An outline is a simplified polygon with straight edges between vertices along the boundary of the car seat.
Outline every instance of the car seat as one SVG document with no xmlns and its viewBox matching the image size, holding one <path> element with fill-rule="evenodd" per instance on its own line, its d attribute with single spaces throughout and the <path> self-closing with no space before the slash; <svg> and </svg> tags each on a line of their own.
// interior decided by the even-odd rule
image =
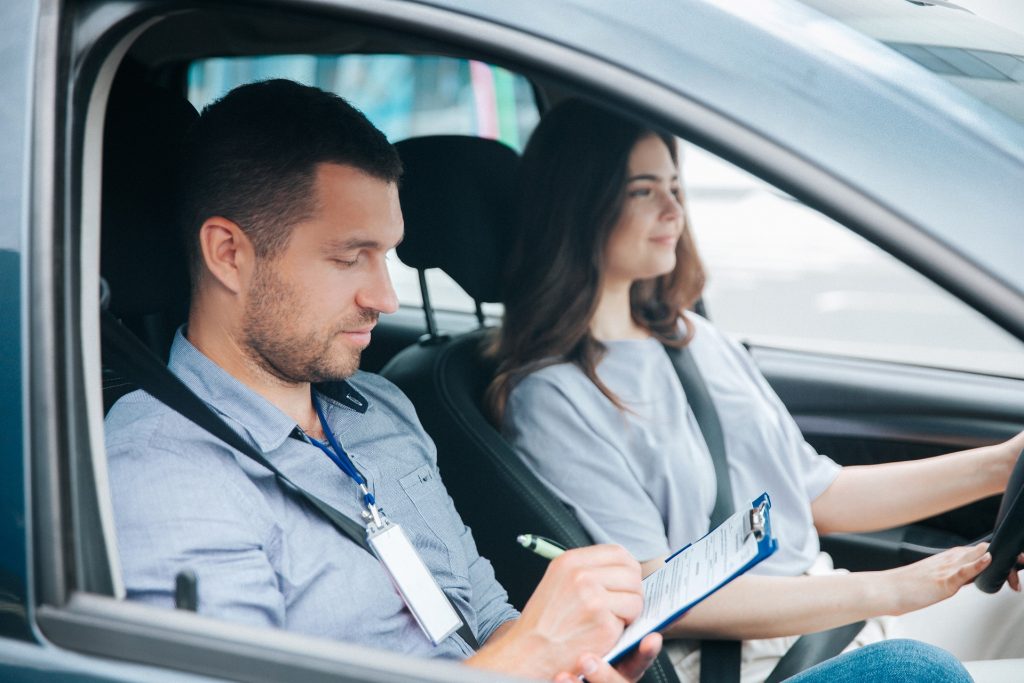
<svg viewBox="0 0 1024 683">
<path fill-rule="evenodd" d="M 175 329 L 186 320 L 189 290 L 184 244 L 177 228 L 175 194 L 178 172 L 178 154 L 186 131 L 199 115 L 184 97 L 144 80 L 136 66 L 129 62 L 122 66 L 113 84 L 106 114 L 103 143 L 101 274 L 106 290 L 103 296 L 110 311 L 163 360 L 167 358 Z M 108 410 L 117 399 L 135 388 L 105 366 L 103 376 L 104 410 Z"/>
<path fill-rule="evenodd" d="M 404 242 L 397 249 L 401 260 L 419 271 L 428 333 L 418 343 L 399 353 L 380 371 L 412 399 L 422 424 L 437 446 L 438 464 L 447 488 L 464 520 L 472 528 L 480 553 L 492 561 L 498 579 L 508 590 L 511 602 L 521 609 L 545 571 L 547 562 L 517 546 L 516 535 L 526 533 L 540 534 L 573 548 L 594 543 L 572 512 L 519 458 L 482 410 L 484 393 L 495 372 L 494 363 L 484 352 L 494 330 L 485 328 L 480 304 L 501 302 L 503 264 L 508 245 L 514 178 L 518 158 L 515 152 L 497 141 L 463 136 L 429 136 L 401 141 L 397 145 L 405 170 L 399 193 L 407 231 Z M 442 335 L 434 323 L 424 271 L 440 267 L 475 300 L 481 329 L 455 336 Z M 664 653 L 645 677 L 644 681 L 678 681 Z"/>
</svg>

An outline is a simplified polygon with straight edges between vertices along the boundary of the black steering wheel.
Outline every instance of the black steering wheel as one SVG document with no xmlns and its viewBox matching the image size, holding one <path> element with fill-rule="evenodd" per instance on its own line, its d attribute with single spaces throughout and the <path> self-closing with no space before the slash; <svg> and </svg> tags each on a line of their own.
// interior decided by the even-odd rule
<svg viewBox="0 0 1024 683">
<path fill-rule="evenodd" d="M 1018 458 L 1010 477 L 998 512 L 989 550 L 992 556 L 991 564 L 975 578 L 975 583 L 980 590 L 989 593 L 995 593 L 1000 589 L 1024 548 L 1024 450 Z"/>
</svg>

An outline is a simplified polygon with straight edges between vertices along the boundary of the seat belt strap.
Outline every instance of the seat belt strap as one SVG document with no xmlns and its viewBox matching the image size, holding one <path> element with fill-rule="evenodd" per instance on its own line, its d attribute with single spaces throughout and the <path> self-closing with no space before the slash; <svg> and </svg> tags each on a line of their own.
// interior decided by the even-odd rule
<svg viewBox="0 0 1024 683">
<path fill-rule="evenodd" d="M 854 639 L 866 624 L 865 620 L 824 631 L 806 634 L 799 638 L 782 657 L 764 683 L 779 683 L 817 664 L 840 654 Z"/>
<path fill-rule="evenodd" d="M 723 433 L 720 421 L 705 382 L 688 348 L 676 348 L 665 345 L 665 349 L 671 359 L 707 445 L 713 461 L 717 480 L 717 497 L 711 520 L 711 528 L 715 528 L 733 513 L 734 507 Z M 776 683 L 841 653 L 864 627 L 864 621 L 801 636 L 777 663 L 766 683 Z M 703 641 L 701 643 L 701 683 L 712 683 L 717 681 L 738 682 L 740 677 L 741 641 Z"/>
<path fill-rule="evenodd" d="M 714 529 L 730 517 L 735 511 L 724 436 L 718 414 L 704 380 L 688 347 L 678 348 L 664 346 L 672 362 L 708 448 L 715 469 L 717 490 L 715 503 L 710 520 L 710 528 Z"/>
<path fill-rule="evenodd" d="M 373 554 L 366 539 L 364 528 L 316 496 L 294 483 L 230 426 L 185 384 L 147 347 L 105 308 L 101 313 L 102 350 L 104 363 L 122 373 L 124 377 L 152 396 L 228 445 L 272 472 L 285 489 L 302 498 L 316 509 L 339 531 L 369 553 Z M 463 623 L 457 632 L 475 651 L 480 648 L 479 644 L 460 608 L 445 594 Z"/>
<path fill-rule="evenodd" d="M 715 528 L 731 516 L 735 510 L 723 433 L 717 413 L 703 378 L 688 348 L 663 345 L 671 361 L 682 386 L 688 403 L 700 428 L 712 460 L 716 476 L 716 497 L 710 520 L 710 528 Z M 701 640 L 700 683 L 738 683 L 740 679 L 742 641 L 728 640 Z"/>
</svg>

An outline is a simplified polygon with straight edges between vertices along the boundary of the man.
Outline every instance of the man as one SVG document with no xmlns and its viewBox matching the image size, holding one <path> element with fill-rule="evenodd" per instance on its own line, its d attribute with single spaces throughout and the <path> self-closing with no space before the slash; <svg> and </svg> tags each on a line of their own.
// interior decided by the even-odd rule
<svg viewBox="0 0 1024 683">
<path fill-rule="evenodd" d="M 403 227 L 396 186 L 402 167 L 394 150 L 366 118 L 335 95 L 281 80 L 242 86 L 205 110 L 186 143 L 181 203 L 193 287 L 188 324 L 176 333 L 169 368 L 290 480 L 351 519 L 374 525 L 379 515 L 400 525 L 442 590 L 483 646 L 477 651 L 458 633 L 434 642 L 416 622 L 383 563 L 337 529 L 268 471 L 141 391 L 117 402 L 106 420 L 107 447 L 119 544 L 128 598 L 171 607 L 175 576 L 184 568 L 196 572 L 200 613 L 412 654 L 463 659 L 470 665 L 536 678 L 586 676 L 595 683 L 637 678 L 660 649 L 660 636 L 650 635 L 618 672 L 600 660 L 642 608 L 640 567 L 622 548 L 606 545 L 570 552 L 553 562 L 521 616 L 517 614 L 454 508 L 438 475 L 433 447 L 404 395 L 382 378 L 358 372 L 360 352 L 367 346 L 379 314 L 397 309 L 384 255 L 402 239 Z"/>
</svg>

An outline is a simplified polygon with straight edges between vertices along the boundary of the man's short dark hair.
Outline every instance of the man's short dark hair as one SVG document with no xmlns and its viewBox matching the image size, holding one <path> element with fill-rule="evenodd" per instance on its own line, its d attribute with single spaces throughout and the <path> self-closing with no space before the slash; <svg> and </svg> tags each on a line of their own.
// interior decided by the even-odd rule
<svg viewBox="0 0 1024 683">
<path fill-rule="evenodd" d="M 318 163 L 347 164 L 386 182 L 396 182 L 403 171 L 396 150 L 365 116 L 338 95 L 279 78 L 240 86 L 206 107 L 189 132 L 185 141 L 181 186 L 181 217 L 193 286 L 197 283 L 202 261 L 198 238 L 201 223 L 213 216 L 222 216 L 238 224 L 250 239 L 259 257 L 272 257 L 285 246 L 294 225 L 311 216 L 315 210 L 314 182 Z"/>
</svg>

